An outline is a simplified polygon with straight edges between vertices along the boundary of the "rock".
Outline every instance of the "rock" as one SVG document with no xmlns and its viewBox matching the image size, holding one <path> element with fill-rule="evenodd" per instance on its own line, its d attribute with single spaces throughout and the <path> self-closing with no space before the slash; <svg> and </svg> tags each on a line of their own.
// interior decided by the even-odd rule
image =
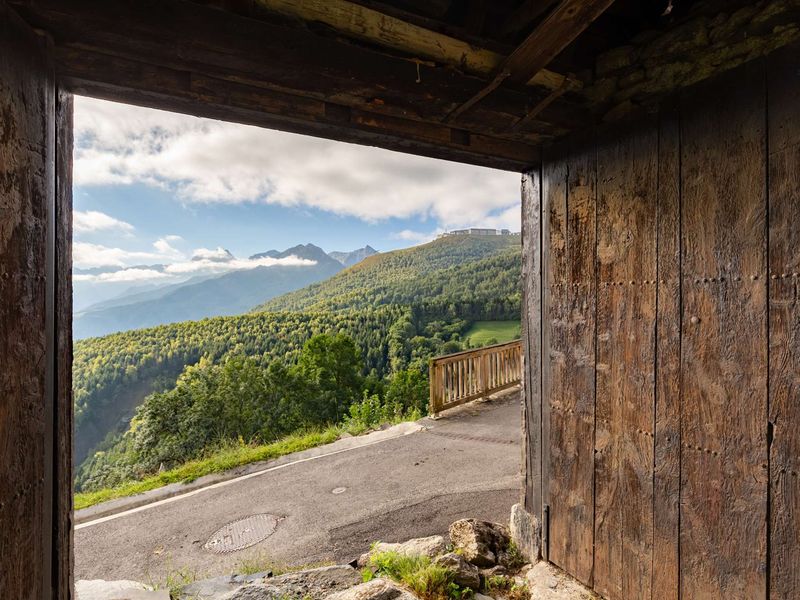
<svg viewBox="0 0 800 600">
<path fill-rule="evenodd" d="M 213 600 L 238 589 L 243 586 L 252 583 L 260 583 L 271 576 L 271 572 L 263 572 L 249 575 L 237 575 L 216 577 L 211 579 L 199 580 L 185 586 L 180 590 L 177 596 L 178 600 Z"/>
<path fill-rule="evenodd" d="M 556 567 L 544 561 L 540 561 L 529 570 L 526 575 L 531 600 L 599 600 L 600 597 L 577 581 Z"/>
<path fill-rule="evenodd" d="M 511 539 L 505 527 L 499 524 L 471 519 L 462 519 L 451 524 L 449 531 L 451 542 L 464 557 L 468 561 L 480 567 L 491 567 L 496 563 L 498 552 L 507 548 Z"/>
<path fill-rule="evenodd" d="M 484 594 L 479 593 L 475 593 L 473 597 L 473 600 L 495 600 L 490 596 L 488 596 Z"/>
<path fill-rule="evenodd" d="M 338 565 L 295 572 L 267 579 L 262 582 L 248 584 L 220 597 L 220 600 L 274 600 L 303 599 L 320 600 L 333 593 L 347 589 L 357 585 L 362 582 L 361 574 L 349 565 Z"/>
<path fill-rule="evenodd" d="M 534 563 L 538 561 L 540 556 L 540 545 L 541 533 L 539 520 L 534 516 L 527 512 L 521 504 L 516 504 L 512 506 L 509 526 L 509 531 L 511 539 L 516 546 L 522 558 L 527 562 Z"/>
<path fill-rule="evenodd" d="M 455 573 L 453 581 L 458 585 L 475 589 L 479 589 L 481 584 L 481 579 L 478 567 L 470 563 L 462 556 L 453 552 L 437 557 L 434 562 L 436 564 L 447 568 Z"/>
<path fill-rule="evenodd" d="M 503 576 L 507 575 L 508 571 L 503 565 L 497 565 L 490 568 L 480 569 L 479 572 L 481 577 L 483 578 L 484 582 L 491 577 L 499 576 Z"/>
<path fill-rule="evenodd" d="M 325 600 L 415 600 L 415 597 L 392 582 L 379 578 L 327 596 Z"/>
<path fill-rule="evenodd" d="M 374 545 L 372 549 L 358 558 L 357 565 L 362 568 L 368 564 L 370 556 L 375 552 L 394 551 L 402 555 L 411 556 L 427 556 L 432 558 L 446 551 L 446 545 L 442 536 L 437 535 L 428 537 L 412 539 L 402 543 L 386 543 L 380 542 Z"/>
<path fill-rule="evenodd" d="M 134 581 L 122 580 L 115 581 L 93 580 L 80 580 L 75 583 L 76 600 L 170 600 L 169 594 L 167 590 L 154 591 L 151 587 Z"/>
</svg>

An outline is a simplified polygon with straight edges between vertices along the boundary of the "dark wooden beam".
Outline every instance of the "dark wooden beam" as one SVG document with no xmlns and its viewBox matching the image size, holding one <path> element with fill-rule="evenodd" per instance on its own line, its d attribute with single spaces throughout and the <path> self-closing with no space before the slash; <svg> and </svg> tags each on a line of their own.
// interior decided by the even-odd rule
<svg viewBox="0 0 800 600">
<path fill-rule="evenodd" d="M 217 119 L 232 121 L 332 139 L 507 170 L 522 171 L 539 161 L 539 150 L 537 146 L 470 132 L 440 124 L 430 124 L 361 110 L 344 105 L 224 80 L 200 74 L 147 64 L 120 57 L 72 48 L 56 48 L 55 55 L 59 83 L 75 93 Z"/>
<path fill-rule="evenodd" d="M 514 51 L 506 60 L 502 68 L 510 72 L 509 82 L 516 83 L 528 81 L 544 68 L 565 48 L 612 4 L 614 0 L 563 0 L 531 33 Z"/>
<path fill-rule="evenodd" d="M 310 31 L 286 27 L 183 0 L 142 1 L 110 0 L 99 4 L 88 0 L 19 0 L 16 4 L 29 22 L 52 33 L 58 47 L 87 50 L 121 57 L 158 66 L 346 105 L 366 112 L 437 124 L 466 98 L 471 97 L 485 86 L 486 80 L 446 66 L 415 63 L 404 57 L 317 35 Z M 549 92 L 543 87 L 530 86 L 499 90 L 459 122 L 459 127 L 474 133 L 523 140 L 525 136 L 508 135 L 509 127 Z M 536 135 L 557 136 L 583 118 L 572 113 L 571 108 L 556 121 L 542 124 Z"/>
<path fill-rule="evenodd" d="M 563 0 L 507 58 L 499 68 L 494 79 L 466 101 L 451 111 L 445 118 L 445 122 L 451 122 L 460 118 L 504 83 L 519 84 L 529 81 L 539 73 L 567 46 L 613 3 L 613 0 Z M 569 86 L 570 78 L 565 75 L 557 89 Z"/>
</svg>

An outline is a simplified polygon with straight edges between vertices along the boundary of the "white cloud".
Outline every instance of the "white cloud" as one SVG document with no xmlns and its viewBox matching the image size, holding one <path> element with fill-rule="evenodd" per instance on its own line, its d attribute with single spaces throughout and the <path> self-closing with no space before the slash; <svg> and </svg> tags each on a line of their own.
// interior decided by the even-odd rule
<svg viewBox="0 0 800 600">
<path fill-rule="evenodd" d="M 130 184 L 138 182 L 170 189 L 184 202 L 209 203 L 265 202 L 297 206 L 313 207 L 370 221 L 392 218 L 432 217 L 444 228 L 489 224 L 488 217 L 511 208 L 518 214 L 502 226 L 518 229 L 519 174 L 510 173 L 235 124 L 225 123 L 85 98 L 76 98 L 76 141 L 75 182 L 80 185 Z"/>
<path fill-rule="evenodd" d="M 76 241 L 73 245 L 73 261 L 76 267 L 82 268 L 105 267 L 125 267 L 133 264 L 145 262 L 161 262 L 172 259 L 162 253 L 154 252 L 130 251 L 119 248 L 113 248 L 97 244 Z"/>
<path fill-rule="evenodd" d="M 286 266 L 314 266 L 318 261 L 300 258 L 293 255 L 287 257 L 277 258 L 266 257 L 255 259 L 233 259 L 223 262 L 206 259 L 195 260 L 171 264 L 165 267 L 166 272 L 172 274 L 218 273 L 227 271 L 252 269 L 257 267 Z"/>
<path fill-rule="evenodd" d="M 130 233 L 135 229 L 132 225 L 128 223 L 101 212 L 97 211 L 75 211 L 73 214 L 73 225 L 75 233 L 81 233 L 103 231 L 112 231 L 116 230 L 126 233 Z"/>
<path fill-rule="evenodd" d="M 216 250 L 198 249 L 191 260 L 186 260 L 184 255 L 174 249 L 162 237 L 153 244 L 159 252 L 130 251 L 119 248 L 112 248 L 96 244 L 77 242 L 73 245 L 73 262 L 77 268 L 118 267 L 118 271 L 96 274 L 87 274 L 81 273 L 73 275 L 74 281 L 87 282 L 105 282 L 109 283 L 185 277 L 190 275 L 217 274 L 235 270 L 246 270 L 258 267 L 285 266 L 312 266 L 318 263 L 313 260 L 300 258 L 294 255 L 281 258 L 264 257 L 255 259 L 237 259 L 220 248 Z M 140 264 L 144 262 L 165 264 L 162 270 L 139 267 L 129 268 L 133 264 Z M 217 258 L 220 254 L 218 250 L 226 254 L 227 260 L 221 261 Z"/>
<path fill-rule="evenodd" d="M 179 236 L 167 236 L 160 238 L 153 243 L 153 247 L 162 255 L 174 258 L 183 258 L 184 256 L 182 252 L 175 248 L 170 243 L 170 241 L 175 241 L 174 238 L 181 239 Z"/>
<path fill-rule="evenodd" d="M 225 249 L 221 247 L 217 247 L 216 249 L 200 248 L 196 249 L 192 254 L 192 259 L 196 261 L 229 261 L 234 257 Z"/>
<path fill-rule="evenodd" d="M 436 236 L 442 231 L 440 230 L 429 232 L 423 232 L 406 229 L 401 231 L 393 233 L 391 237 L 395 239 L 418 243 L 428 242 L 436 238 Z"/>
<path fill-rule="evenodd" d="M 168 279 L 173 277 L 171 275 L 152 269 L 131 268 L 108 273 L 94 274 L 73 274 L 73 280 L 83 282 L 95 282 L 112 283 L 129 282 L 146 281 L 160 279 Z"/>
</svg>

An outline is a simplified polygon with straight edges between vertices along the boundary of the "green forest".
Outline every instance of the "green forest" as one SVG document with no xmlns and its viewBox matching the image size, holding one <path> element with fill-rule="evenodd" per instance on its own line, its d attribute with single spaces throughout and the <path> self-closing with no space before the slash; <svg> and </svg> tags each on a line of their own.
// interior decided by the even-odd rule
<svg viewBox="0 0 800 600">
<path fill-rule="evenodd" d="M 474 321 L 520 321 L 520 261 L 519 236 L 465 237 L 445 238 L 414 248 L 372 256 L 322 282 L 272 300 L 243 315 L 182 322 L 75 342 L 74 377 L 76 437 L 76 490 L 86 492 L 134 481 L 204 456 L 230 444 L 269 444 L 296 432 L 311 431 L 332 424 L 345 424 L 354 429 L 424 414 L 427 404 L 427 361 L 434 356 L 462 350 L 472 344 L 465 335 Z"/>
</svg>

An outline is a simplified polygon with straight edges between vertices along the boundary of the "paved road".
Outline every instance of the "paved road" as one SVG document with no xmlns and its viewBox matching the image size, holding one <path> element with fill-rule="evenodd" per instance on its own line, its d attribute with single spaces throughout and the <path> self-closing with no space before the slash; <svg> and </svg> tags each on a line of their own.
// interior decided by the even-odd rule
<svg viewBox="0 0 800 600">
<path fill-rule="evenodd" d="M 126 579 L 160 581 L 167 572 L 184 569 L 205 576 L 229 573 L 253 558 L 269 559 L 278 564 L 297 565 L 329 561 L 346 562 L 358 556 L 375 540 L 394 541 L 445 532 L 451 521 L 467 516 L 504 521 L 520 495 L 520 398 L 516 392 L 498 400 L 461 407 L 454 415 L 434 421 L 423 420 L 426 430 L 285 467 L 105 521 L 84 523 L 75 533 L 75 574 L 77 579 Z M 211 534 L 230 521 L 262 512 L 282 517 L 273 535 L 247 550 L 221 555 L 201 548 Z"/>
</svg>

